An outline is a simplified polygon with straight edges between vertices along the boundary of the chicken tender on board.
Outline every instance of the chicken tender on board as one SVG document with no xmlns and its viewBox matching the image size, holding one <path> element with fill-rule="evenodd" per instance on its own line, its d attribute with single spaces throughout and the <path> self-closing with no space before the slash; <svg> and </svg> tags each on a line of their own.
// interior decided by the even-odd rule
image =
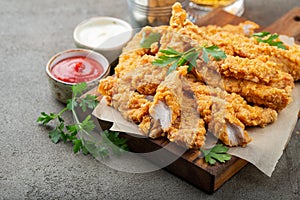
<svg viewBox="0 0 300 200">
<path fill-rule="evenodd" d="M 184 92 L 182 82 L 182 75 L 177 71 L 172 71 L 166 78 L 159 86 L 156 94 L 152 105 L 149 110 L 150 114 L 154 121 L 153 123 L 159 123 L 162 130 L 167 133 L 167 137 L 171 142 L 175 142 L 183 146 L 190 148 L 200 148 L 204 144 L 205 140 L 206 131 L 204 122 L 197 111 L 195 99 L 191 96 L 185 95 Z"/>
<path fill-rule="evenodd" d="M 199 61 L 196 68 L 193 72 L 199 81 L 203 82 L 210 86 L 223 88 L 226 91 L 230 93 L 236 93 L 243 97 L 247 101 L 255 104 L 261 106 L 267 107 L 279 111 L 285 108 L 292 100 L 292 89 L 294 85 L 286 86 L 282 89 L 266 85 L 267 84 L 258 83 L 250 81 L 243 79 L 237 79 L 233 77 L 227 77 L 223 76 L 215 70 L 211 66 L 203 65 L 203 62 Z"/>
</svg>

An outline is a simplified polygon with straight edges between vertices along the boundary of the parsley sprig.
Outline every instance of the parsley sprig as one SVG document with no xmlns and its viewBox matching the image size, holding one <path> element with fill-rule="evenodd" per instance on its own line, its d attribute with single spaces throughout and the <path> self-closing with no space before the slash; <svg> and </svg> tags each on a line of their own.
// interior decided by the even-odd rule
<svg viewBox="0 0 300 200">
<path fill-rule="evenodd" d="M 206 47 L 202 47 L 203 54 L 202 57 L 205 62 L 208 63 L 210 60 L 208 56 L 209 55 L 211 55 L 214 59 L 218 61 L 226 58 L 227 57 L 224 51 L 219 48 L 218 46 L 214 45 Z"/>
<path fill-rule="evenodd" d="M 277 34 L 272 34 L 269 32 L 257 32 L 259 33 L 255 33 L 251 36 L 255 37 L 258 42 L 261 42 L 269 44 L 271 46 L 277 46 L 279 48 L 286 50 L 286 45 L 285 47 L 282 41 L 276 41 L 276 39 L 280 36 Z"/>
<path fill-rule="evenodd" d="M 149 33 L 148 37 L 144 31 L 142 34 L 142 38 L 140 42 L 140 47 L 145 48 L 151 48 L 151 45 L 154 43 L 159 41 L 161 37 L 160 33 L 155 33 L 153 32 Z"/>
<path fill-rule="evenodd" d="M 222 144 L 218 144 L 213 147 L 209 149 L 200 149 L 200 150 L 204 156 L 205 161 L 211 165 L 213 165 L 218 161 L 224 163 L 229 160 L 231 159 L 231 155 L 227 153 L 228 149 L 228 147 L 227 147 Z"/>
<path fill-rule="evenodd" d="M 191 71 L 196 64 L 196 60 L 198 59 L 201 52 L 202 52 L 202 59 L 207 63 L 210 61 L 209 56 L 210 54 L 214 59 L 219 60 L 227 58 L 225 52 L 221 50 L 218 46 L 213 45 L 211 46 L 201 46 L 192 48 L 184 52 L 179 52 L 174 49 L 170 47 L 167 47 L 167 49 L 163 49 L 159 51 L 164 55 L 160 55 L 157 59 L 152 62 L 152 64 L 157 66 L 164 67 L 169 66 L 168 74 L 169 73 L 173 71 L 177 69 L 176 68 L 180 66 L 187 65 L 189 66 L 188 71 Z M 159 42 L 161 35 L 160 33 L 156 33 L 152 32 L 148 34 L 147 35 L 144 31 L 142 34 L 142 38 L 140 42 L 140 47 L 145 48 L 151 48 L 151 45 L 156 42 Z"/>
<path fill-rule="evenodd" d="M 87 88 L 87 84 L 83 82 L 72 86 L 73 97 L 67 101 L 67 106 L 57 113 L 49 113 L 41 112 L 41 116 L 38 117 L 37 122 L 39 122 L 43 125 L 46 125 L 53 121 L 56 125 L 49 133 L 49 137 L 53 143 L 57 143 L 61 141 L 65 142 L 71 142 L 73 145 L 73 152 L 76 153 L 80 151 L 84 154 L 88 154 L 89 153 L 96 157 L 108 157 L 111 150 L 114 154 L 119 154 L 128 149 L 125 138 L 119 138 L 119 133 L 106 130 L 101 134 L 101 140 L 93 138 L 90 133 L 94 130 L 96 126 L 91 118 L 91 115 L 87 115 L 84 120 L 80 122 L 76 113 L 75 109 L 79 106 L 83 112 L 86 112 L 87 108 L 93 109 L 98 105 L 97 96 L 87 94 L 84 98 L 80 98 L 77 96 L 82 95 L 83 91 Z M 75 124 L 65 125 L 65 121 L 63 118 L 63 114 L 67 111 L 71 111 L 73 115 L 75 122 Z M 79 137 L 82 135 L 86 135 L 90 139 L 86 139 L 83 137 Z"/>
<path fill-rule="evenodd" d="M 207 63 L 210 61 L 209 56 L 210 54 L 214 59 L 218 60 L 225 59 L 226 55 L 224 51 L 223 51 L 218 47 L 214 45 L 211 46 L 206 46 L 194 48 L 192 48 L 184 52 L 179 52 L 174 49 L 170 47 L 166 47 L 168 48 L 160 51 L 162 53 L 164 53 L 157 58 L 157 59 L 152 62 L 153 65 L 163 67 L 170 66 L 168 72 L 169 73 L 175 70 L 178 66 L 188 65 L 188 71 L 191 71 L 196 65 L 196 61 L 199 57 L 202 50 L 202 56 L 201 58 Z"/>
</svg>

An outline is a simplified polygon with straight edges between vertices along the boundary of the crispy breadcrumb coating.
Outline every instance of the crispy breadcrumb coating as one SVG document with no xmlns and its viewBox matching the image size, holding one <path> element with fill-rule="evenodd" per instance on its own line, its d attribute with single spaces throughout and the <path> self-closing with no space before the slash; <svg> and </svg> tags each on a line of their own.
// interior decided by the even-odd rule
<svg viewBox="0 0 300 200">
<path fill-rule="evenodd" d="M 225 51 L 227 55 L 238 56 L 244 58 L 255 59 L 259 59 L 265 62 L 271 62 L 275 63 L 274 67 L 277 69 L 290 74 L 294 79 L 296 81 L 300 79 L 300 49 L 295 45 L 291 47 L 287 46 L 287 50 L 282 49 L 265 43 L 259 42 L 251 36 L 254 32 L 255 29 L 259 27 L 257 24 L 247 21 L 242 23 L 237 26 L 229 25 L 222 27 L 215 26 L 213 25 L 205 27 L 198 27 L 186 19 L 186 12 L 182 9 L 181 5 L 178 4 L 173 6 L 173 11 L 174 13 L 170 21 L 170 27 L 183 35 L 185 35 L 196 41 L 201 45 L 206 44 L 210 45 L 211 43 L 218 46 Z"/>
<path fill-rule="evenodd" d="M 167 137 L 171 142 L 175 142 L 189 148 L 199 148 L 204 145 L 205 139 L 206 131 L 204 122 L 197 110 L 196 106 L 196 102 L 193 96 L 190 96 L 184 93 L 183 85 L 182 80 L 183 77 L 179 71 L 172 71 L 166 78 L 159 86 L 156 93 L 154 97 L 153 103 L 149 111 L 154 121 L 158 121 L 162 130 L 167 133 Z"/>
<path fill-rule="evenodd" d="M 271 85 L 267 85 L 266 83 L 255 82 L 243 79 L 237 79 L 234 77 L 226 77 L 217 72 L 218 71 L 214 69 L 216 64 L 212 66 L 207 65 L 203 65 L 203 61 L 198 61 L 196 69 L 192 71 L 200 82 L 201 81 L 211 86 L 215 87 L 219 87 L 230 93 L 236 93 L 243 97 L 248 102 L 250 102 L 260 106 L 268 107 L 275 110 L 279 111 L 285 108 L 292 100 L 292 88 L 295 86 L 292 82 L 290 86 L 279 82 L 274 84 L 285 88 L 278 88 Z M 283 83 L 285 80 L 283 78 Z"/>
<path fill-rule="evenodd" d="M 206 136 L 205 122 L 204 121 L 201 117 L 196 108 L 196 102 L 193 96 L 189 96 L 184 94 L 183 95 L 182 99 L 184 103 L 182 103 L 181 108 L 181 114 L 179 118 L 175 123 L 170 130 L 167 135 L 167 137 L 171 142 L 175 142 L 182 145 L 182 146 L 186 146 L 188 148 L 200 148 L 204 145 Z"/>
<path fill-rule="evenodd" d="M 123 50 L 119 58 L 119 62 L 115 70 L 115 75 L 102 79 L 99 84 L 98 90 L 106 99 L 109 105 L 120 111 L 124 118 L 138 125 L 142 133 L 152 138 L 166 137 L 171 141 L 188 148 L 201 148 L 205 143 L 206 135 L 211 133 L 225 144 L 229 146 L 245 146 L 252 140 L 247 131 L 247 127 L 257 126 L 264 127 L 276 121 L 278 112 L 285 108 L 292 100 L 292 91 L 295 81 L 300 79 L 300 48 L 295 45 L 289 47 L 285 50 L 263 43 L 259 43 L 252 35 L 259 26 L 255 23 L 248 21 L 235 25 L 226 25 L 222 27 L 213 25 L 199 27 L 188 20 L 186 13 L 179 3 L 174 3 L 169 26 L 151 27 L 144 27 L 140 32 L 136 34 Z M 207 64 L 202 58 L 202 51 L 197 59 L 196 64 L 191 71 L 188 65 L 179 67 L 173 71 L 168 70 L 172 63 L 165 67 L 154 66 L 152 62 L 164 54 L 160 51 L 170 47 L 179 52 L 184 52 L 194 47 L 203 47 L 216 45 L 226 53 L 227 57 L 223 60 L 217 60 L 210 56 Z M 151 33 L 160 33 L 160 41 L 154 41 L 150 48 L 142 48 L 139 43 Z"/>
</svg>

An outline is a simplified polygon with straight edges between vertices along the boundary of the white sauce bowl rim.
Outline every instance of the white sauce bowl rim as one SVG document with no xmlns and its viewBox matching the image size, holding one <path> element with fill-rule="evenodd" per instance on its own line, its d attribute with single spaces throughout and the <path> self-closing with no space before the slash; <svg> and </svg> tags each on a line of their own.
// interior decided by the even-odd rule
<svg viewBox="0 0 300 200">
<path fill-rule="evenodd" d="M 76 45 L 86 48 L 95 50 L 96 51 L 106 51 L 118 49 L 121 47 L 130 40 L 133 34 L 133 29 L 131 25 L 127 22 L 121 19 L 112 17 L 103 16 L 99 16 L 97 17 L 93 17 L 85 20 L 78 24 L 74 30 L 73 34 L 73 38 L 75 42 Z M 95 47 L 87 45 L 87 44 L 80 40 L 79 35 L 80 31 L 90 24 L 97 22 L 101 22 L 103 21 L 107 21 L 116 22 L 126 28 L 130 34 L 127 41 L 122 43 L 119 44 L 121 45 L 110 47 L 101 47 L 103 48 L 97 47 L 95 49 Z"/>
</svg>

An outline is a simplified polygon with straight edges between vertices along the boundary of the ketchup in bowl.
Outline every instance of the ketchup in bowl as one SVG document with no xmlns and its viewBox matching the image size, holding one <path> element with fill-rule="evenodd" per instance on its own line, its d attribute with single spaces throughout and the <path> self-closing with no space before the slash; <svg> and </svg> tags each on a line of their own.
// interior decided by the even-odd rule
<svg viewBox="0 0 300 200">
<path fill-rule="evenodd" d="M 63 103 L 67 103 L 68 99 L 71 99 L 73 94 L 72 90 L 73 86 L 81 82 L 86 82 L 87 86 L 86 91 L 88 91 L 94 88 L 98 85 L 100 79 L 106 77 L 110 72 L 110 66 L 108 60 L 101 54 L 90 50 L 84 49 L 70 49 L 58 53 L 51 58 L 48 62 L 46 66 L 46 72 L 51 92 L 54 97 L 58 100 Z"/>
<path fill-rule="evenodd" d="M 104 71 L 103 66 L 98 62 L 88 57 L 82 56 L 74 56 L 76 57 L 72 57 L 66 58 L 60 61 L 51 68 L 51 73 L 55 78 L 64 82 L 73 83 L 88 82 L 95 79 L 101 75 Z"/>
</svg>

